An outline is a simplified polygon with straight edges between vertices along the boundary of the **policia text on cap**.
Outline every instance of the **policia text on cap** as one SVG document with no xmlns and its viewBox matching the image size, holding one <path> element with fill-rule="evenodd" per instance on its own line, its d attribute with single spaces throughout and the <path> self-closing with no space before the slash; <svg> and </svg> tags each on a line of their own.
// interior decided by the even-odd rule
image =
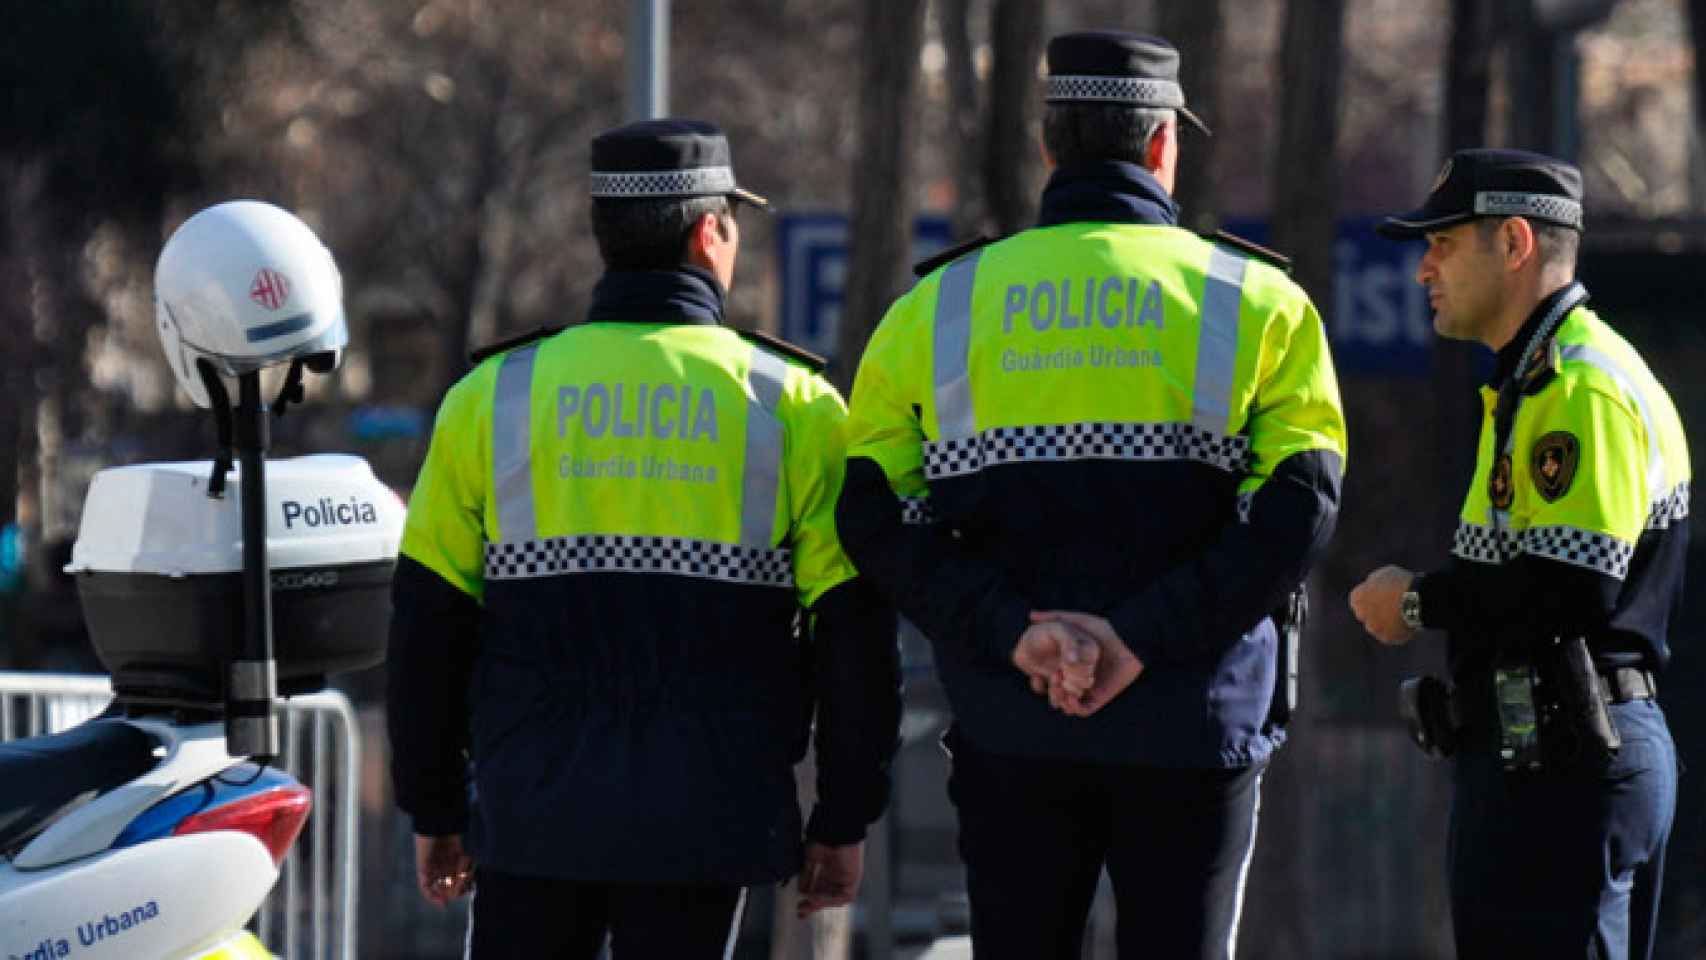
<svg viewBox="0 0 1706 960">
<path fill-rule="evenodd" d="M 609 935 L 616 957 L 728 957 L 749 887 L 800 875 L 801 913 L 851 902 L 860 882 L 864 831 L 884 810 L 900 712 L 893 609 L 857 575 L 835 536 L 833 508 L 844 465 L 844 403 L 806 354 L 721 325 L 740 240 L 733 207 L 766 202 L 736 185 L 726 137 L 709 123 L 675 120 L 629 124 L 592 141 L 591 222 L 606 266 L 584 324 L 539 332 L 489 349 L 444 399 L 410 504 L 395 587 L 388 707 L 396 798 L 415 823 L 422 893 L 440 904 L 472 886 L 470 956 L 594 958 Z M 803 828 L 792 769 L 804 752 L 815 702 L 819 799 Z"/>
<path fill-rule="evenodd" d="M 1589 295 L 1573 278 L 1582 218 L 1580 173 L 1562 161 L 1521 151 L 1476 149 L 1452 155 L 1422 208 L 1387 219 L 1380 231 L 1393 238 L 1425 238 L 1429 247 L 1419 267 L 1441 336 L 1479 341 L 1498 352 L 1494 380 L 1482 390 L 1484 410 L 1476 471 L 1463 504 L 1449 565 L 1421 576 L 1394 565 L 1375 570 L 1350 596 L 1351 607 L 1368 631 L 1383 644 L 1404 644 L 1425 627 L 1447 631 L 1450 684 L 1428 677 L 1409 686 L 1415 737 L 1430 752 L 1454 755 L 1454 792 L 1448 857 L 1453 923 L 1460 957 L 1650 957 L 1665 847 L 1675 809 L 1677 755 L 1655 697 L 1655 674 L 1669 660 L 1668 627 L 1680 599 L 1688 535 L 1689 457 L 1673 402 L 1635 350 L 1586 305 Z"/>
<path fill-rule="evenodd" d="M 1272 621 L 1328 539 L 1336 515 L 1345 428 L 1321 320 L 1306 296 L 1265 253 L 1206 240 L 1179 228 L 1170 190 L 1179 161 L 1181 120 L 1199 126 L 1177 81 L 1178 51 L 1157 38 L 1105 32 L 1062 35 L 1049 42 L 1044 142 L 1053 164 L 1036 227 L 1000 241 L 947 253 L 886 313 L 863 355 L 851 400 L 848 478 L 836 512 L 839 531 L 854 561 L 930 637 L 955 720 L 947 736 L 976 951 L 978 958 L 1075 957 L 1102 865 L 1114 880 L 1122 957 L 1223 958 L 1232 954 L 1264 767 L 1284 736 L 1285 704 L 1277 703 L 1280 628 Z"/>
</svg>

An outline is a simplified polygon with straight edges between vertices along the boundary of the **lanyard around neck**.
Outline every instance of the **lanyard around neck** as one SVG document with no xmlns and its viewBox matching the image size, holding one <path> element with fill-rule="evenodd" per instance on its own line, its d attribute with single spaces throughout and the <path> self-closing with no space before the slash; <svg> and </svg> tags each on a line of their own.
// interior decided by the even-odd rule
<svg viewBox="0 0 1706 960">
<path fill-rule="evenodd" d="M 1517 364 L 1500 388 L 1494 414 L 1495 433 L 1491 471 L 1495 475 L 1499 472 L 1501 459 L 1511 456 L 1514 439 L 1514 423 L 1522 400 L 1528 372 L 1538 353 L 1550 340 L 1565 317 L 1589 297 L 1586 289 L 1578 282 L 1573 282 L 1559 297 L 1530 336 L 1521 353 Z M 1490 502 L 1489 518 L 1493 526 L 1495 545 L 1502 559 L 1509 559 L 1500 516 L 1506 511 L 1495 502 Z M 1514 483 L 1514 467 L 1506 473 L 1506 483 Z"/>
</svg>

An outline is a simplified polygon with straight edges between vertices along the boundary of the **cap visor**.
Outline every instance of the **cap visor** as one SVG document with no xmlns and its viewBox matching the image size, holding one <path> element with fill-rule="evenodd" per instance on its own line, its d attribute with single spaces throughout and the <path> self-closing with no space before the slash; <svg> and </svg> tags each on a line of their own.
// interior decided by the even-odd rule
<svg viewBox="0 0 1706 960">
<path fill-rule="evenodd" d="M 1201 119 L 1186 107 L 1181 106 L 1176 108 L 1177 112 L 1189 123 L 1206 136 L 1212 137 L 1213 135 L 1210 129 Z"/>
<path fill-rule="evenodd" d="M 747 204 L 767 213 L 771 212 L 771 205 L 769 200 L 759 195 L 738 187 L 731 191 L 730 195 Z"/>
<path fill-rule="evenodd" d="M 1430 232 L 1442 229 L 1473 219 L 1474 214 L 1460 213 L 1437 215 L 1423 208 L 1401 215 L 1389 217 L 1375 227 L 1376 233 L 1385 238 L 1395 240 L 1420 239 Z"/>
</svg>

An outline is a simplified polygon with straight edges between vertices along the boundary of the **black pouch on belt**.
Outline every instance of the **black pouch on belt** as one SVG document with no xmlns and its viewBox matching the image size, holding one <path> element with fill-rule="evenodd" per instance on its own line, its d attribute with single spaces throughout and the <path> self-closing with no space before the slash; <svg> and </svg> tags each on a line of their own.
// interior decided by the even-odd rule
<svg viewBox="0 0 1706 960">
<path fill-rule="evenodd" d="M 1543 645 L 1536 663 L 1538 701 L 1540 708 L 1540 740 L 1544 763 L 1552 769 L 1602 772 L 1615 757 L 1621 745 L 1620 736 L 1607 707 L 1607 698 L 1584 637 L 1554 638 Z"/>
<path fill-rule="evenodd" d="M 1437 759 L 1453 756 L 1461 744 L 1460 721 L 1453 703 L 1453 692 L 1448 684 L 1436 677 L 1424 676 L 1407 678 L 1400 685 L 1400 714 L 1405 719 L 1412 741 L 1430 757 Z"/>
</svg>

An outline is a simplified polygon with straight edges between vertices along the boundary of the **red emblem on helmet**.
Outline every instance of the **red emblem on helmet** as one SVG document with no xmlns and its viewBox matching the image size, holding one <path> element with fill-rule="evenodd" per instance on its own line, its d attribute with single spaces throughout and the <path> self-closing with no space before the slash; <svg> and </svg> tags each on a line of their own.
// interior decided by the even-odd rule
<svg viewBox="0 0 1706 960">
<path fill-rule="evenodd" d="M 285 303 L 289 296 L 289 284 L 285 276 L 273 270 L 264 268 L 257 272 L 248 294 L 252 300 L 270 310 L 277 310 Z"/>
</svg>

